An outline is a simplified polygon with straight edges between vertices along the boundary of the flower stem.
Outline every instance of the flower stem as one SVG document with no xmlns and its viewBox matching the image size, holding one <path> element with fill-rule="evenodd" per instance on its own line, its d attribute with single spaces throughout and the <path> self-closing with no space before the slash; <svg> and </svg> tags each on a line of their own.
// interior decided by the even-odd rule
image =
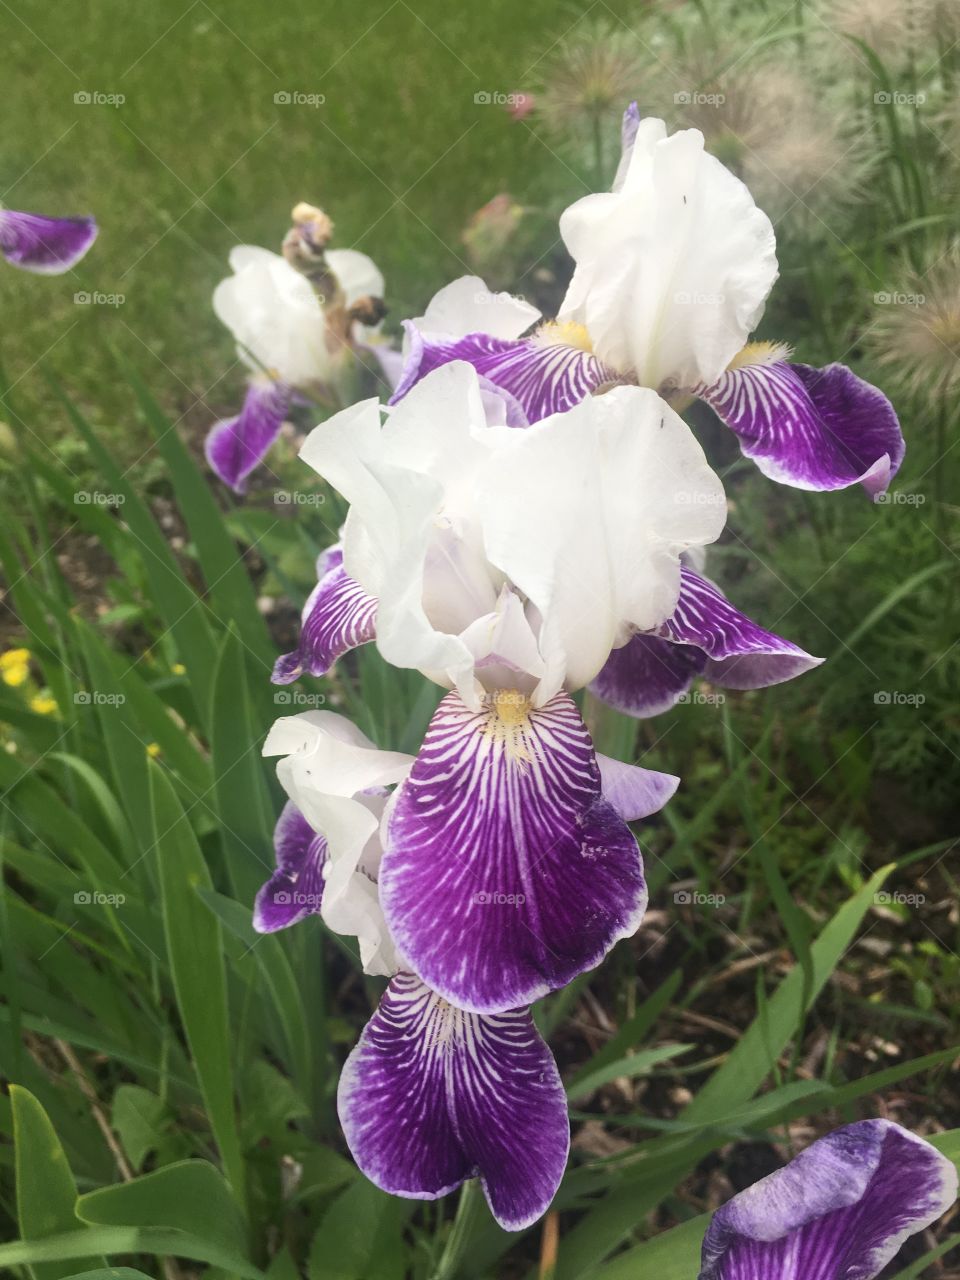
<svg viewBox="0 0 960 1280">
<path fill-rule="evenodd" d="M 468 1247 L 483 1201 L 477 1179 L 471 1179 L 463 1184 L 454 1221 L 441 1257 L 436 1269 L 433 1273 L 432 1280 L 454 1280 L 458 1275 L 461 1262 Z"/>
</svg>

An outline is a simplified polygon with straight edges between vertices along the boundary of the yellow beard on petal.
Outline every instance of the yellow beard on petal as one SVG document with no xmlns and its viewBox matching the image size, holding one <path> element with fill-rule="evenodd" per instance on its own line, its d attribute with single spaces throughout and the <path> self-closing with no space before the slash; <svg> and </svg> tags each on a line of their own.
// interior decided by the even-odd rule
<svg viewBox="0 0 960 1280">
<path fill-rule="evenodd" d="M 499 689 L 486 697 L 487 719 L 482 731 L 503 747 L 508 756 L 517 763 L 524 764 L 531 759 L 526 739 L 531 701 L 528 696 L 516 690 Z"/>
<path fill-rule="evenodd" d="M 543 345 L 564 345 L 581 350 L 589 354 L 593 354 L 593 344 L 585 325 L 575 321 L 548 321 L 538 328 L 534 338 Z"/>
<path fill-rule="evenodd" d="M 728 364 L 727 371 L 731 371 L 745 367 L 767 365 L 788 360 L 792 354 L 792 348 L 786 343 L 766 341 L 748 342 Z"/>
</svg>

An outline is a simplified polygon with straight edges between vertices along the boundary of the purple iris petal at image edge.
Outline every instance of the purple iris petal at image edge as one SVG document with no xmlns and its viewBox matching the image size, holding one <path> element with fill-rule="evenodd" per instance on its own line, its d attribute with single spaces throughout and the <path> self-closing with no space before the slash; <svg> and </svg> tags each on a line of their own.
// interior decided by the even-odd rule
<svg viewBox="0 0 960 1280">
<path fill-rule="evenodd" d="M 327 856 L 327 841 L 317 834 L 293 803 L 288 801 L 281 812 L 274 831 L 276 871 L 256 895 L 253 918 L 254 929 L 262 933 L 270 933 L 297 923 L 308 915 L 319 913 L 323 887 L 322 868 Z"/>
<path fill-rule="evenodd" d="M 25 270 L 40 274 L 61 274 L 67 271 L 85 255 L 97 237 L 98 227 L 93 217 L 71 218 L 59 218 L 9 210 L 0 208 L 0 252 L 9 263 Z"/>
<path fill-rule="evenodd" d="M 892 1260 L 905 1240 L 936 1221 L 956 1200 L 957 1169 L 930 1144 L 887 1120 L 867 1120 L 840 1128 L 817 1141 L 781 1169 L 737 1195 L 715 1213 L 704 1238 L 699 1280 L 872 1280 Z"/>
<path fill-rule="evenodd" d="M 521 1230 L 536 1221 L 549 1207 L 563 1174 L 569 1149 L 569 1122 L 564 1091 L 554 1059 L 525 1008 L 485 1016 L 455 1008 L 410 973 L 400 973 L 392 981 L 343 1068 L 338 1091 L 338 1109 L 347 1143 L 361 1171 L 383 1191 L 412 1198 L 437 1199 L 473 1176 L 479 1176 L 493 1214 L 504 1230 Z"/>
<path fill-rule="evenodd" d="M 684 695 L 697 675 L 718 686 L 736 689 L 762 688 L 791 679 L 823 662 L 788 641 L 760 627 L 733 606 L 713 583 L 683 564 L 679 600 L 673 616 L 654 634 L 638 634 L 612 654 L 591 686 L 591 692 L 610 705 L 632 716 L 647 717 L 668 710 Z"/>
<path fill-rule="evenodd" d="M 541 708 L 531 708 L 519 694 L 501 692 L 474 712 L 453 692 L 441 700 L 408 778 L 400 786 L 389 815 L 380 875 L 381 903 L 396 946 L 431 988 L 463 1008 L 478 1012 L 497 1012 L 525 1005 L 597 965 L 618 939 L 636 932 L 646 907 L 647 896 L 639 847 L 623 816 L 635 803 L 620 790 L 616 805 L 603 795 L 601 771 L 587 730 L 571 697 L 561 692 Z"/>
<path fill-rule="evenodd" d="M 872 498 L 884 493 L 903 460 L 905 445 L 896 412 L 882 392 L 837 362 L 821 369 L 779 360 L 768 363 L 747 364 L 727 371 L 715 384 L 697 393 L 738 436 L 742 450 L 770 479 L 808 490 L 836 490 L 860 482 Z"/>
<path fill-rule="evenodd" d="M 285 384 L 264 378 L 254 378 L 249 384 L 241 412 L 238 416 L 218 422 L 210 429 L 205 442 L 205 452 L 208 463 L 217 476 L 238 494 L 245 492 L 249 475 L 260 463 L 276 439 L 290 408 L 293 393 Z"/>
<path fill-rule="evenodd" d="M 359 584 L 347 575 L 343 567 L 343 553 L 338 545 L 322 554 L 317 563 L 318 582 L 303 608 L 298 648 L 277 658 L 271 678 L 274 684 L 289 684 L 305 673 L 315 676 L 324 676 L 339 657 L 349 650 L 374 639 L 377 600 L 367 594 Z"/>
</svg>

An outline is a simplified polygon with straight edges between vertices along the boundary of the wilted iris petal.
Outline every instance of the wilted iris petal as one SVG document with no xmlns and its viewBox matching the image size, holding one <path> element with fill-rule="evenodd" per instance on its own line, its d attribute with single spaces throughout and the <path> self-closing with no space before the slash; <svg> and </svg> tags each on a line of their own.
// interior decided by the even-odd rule
<svg viewBox="0 0 960 1280">
<path fill-rule="evenodd" d="M 573 407 L 602 385 L 617 380 L 617 375 L 601 363 L 589 349 L 568 340 L 571 327 L 549 326 L 544 333 L 531 338 L 512 340 L 498 338 L 483 332 L 472 333 L 457 339 L 423 335 L 409 322 L 405 322 L 408 334 L 407 352 L 403 372 L 391 402 L 397 402 L 426 374 L 443 364 L 458 359 L 472 364 L 482 378 L 506 391 L 522 408 L 526 421 L 510 425 L 524 425 Z"/>
<path fill-rule="evenodd" d="M 263 459 L 276 439 L 290 408 L 292 393 L 288 385 L 267 379 L 256 378 L 250 381 L 241 413 L 236 417 L 216 423 L 205 438 L 205 453 L 209 464 L 221 480 L 239 494 L 245 492 L 249 475 Z"/>
<path fill-rule="evenodd" d="M 97 237 L 98 227 L 94 218 L 58 218 L 4 209 L 0 209 L 0 250 L 7 261 L 13 265 L 35 273 L 52 275 L 65 273 L 84 256 Z"/>
<path fill-rule="evenodd" d="M 278 658 L 271 678 L 274 684 L 288 684 L 299 678 L 304 672 L 314 676 L 324 676 L 338 658 L 351 649 L 375 639 L 376 599 L 366 593 L 344 570 L 342 549 L 335 547 L 323 555 L 318 563 L 318 582 L 307 601 L 302 614 L 300 640 L 297 649 Z"/>
<path fill-rule="evenodd" d="M 487 1016 L 462 1011 L 446 1002 L 410 973 L 395 976 L 344 1067 L 338 1091 L 338 1109 L 348 1145 L 364 1174 L 386 1192 L 417 1199 L 437 1199 L 472 1176 L 479 1176 L 493 1214 L 504 1230 L 521 1230 L 546 1212 L 562 1177 L 569 1148 L 569 1126 L 565 1096 L 555 1062 L 525 1008 Z"/>
<path fill-rule="evenodd" d="M 320 910 L 323 885 L 322 868 L 327 856 L 327 843 L 323 836 L 317 834 L 293 803 L 288 801 L 283 808 L 274 831 L 276 871 L 259 892 L 255 901 L 253 924 L 257 932 L 266 933 L 285 928 Z"/>
<path fill-rule="evenodd" d="M 647 899 L 638 844 L 617 809 L 603 796 L 601 776 L 588 732 L 572 699 L 561 693 L 541 708 L 532 708 L 520 694 L 503 692 L 491 696 L 478 712 L 470 710 L 455 692 L 446 696 L 434 717 L 409 777 L 400 787 L 388 821 L 379 881 L 384 912 L 399 950 L 432 988 L 464 1008 L 486 1013 L 514 1008 L 558 988 L 599 963 L 615 942 L 637 930 Z"/>
<path fill-rule="evenodd" d="M 590 688 L 598 697 L 620 711 L 642 718 L 658 714 L 672 707 L 700 674 L 712 684 L 735 689 L 768 687 L 795 677 L 823 662 L 791 643 L 759 626 L 733 606 L 713 583 L 683 564 L 679 600 L 674 614 L 653 634 L 639 634 L 613 653 Z"/>
<path fill-rule="evenodd" d="M 737 1195 L 715 1214 L 704 1239 L 699 1280 L 873 1280 L 897 1252 L 906 1239 L 931 1224 L 949 1208 L 957 1196 L 957 1169 L 929 1144 L 889 1121 L 869 1120 L 842 1127 L 813 1144 L 783 1168 Z"/>
<path fill-rule="evenodd" d="M 897 415 L 884 394 L 839 363 L 820 369 L 776 359 L 767 362 L 749 363 L 728 370 L 716 383 L 698 393 L 738 436 L 742 451 L 771 479 L 805 490 L 836 490 L 860 482 L 873 498 L 885 491 L 904 458 L 905 446 Z"/>
</svg>

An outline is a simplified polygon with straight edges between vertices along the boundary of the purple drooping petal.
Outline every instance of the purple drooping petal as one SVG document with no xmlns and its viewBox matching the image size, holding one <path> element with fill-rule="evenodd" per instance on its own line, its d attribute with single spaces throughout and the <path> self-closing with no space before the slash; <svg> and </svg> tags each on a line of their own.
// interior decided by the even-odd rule
<svg viewBox="0 0 960 1280">
<path fill-rule="evenodd" d="M 638 821 L 659 812 L 674 795 L 681 780 L 676 776 L 657 772 L 611 758 L 597 753 L 596 757 L 601 777 L 602 795 L 626 822 Z"/>
<path fill-rule="evenodd" d="M 626 714 L 639 718 L 646 718 L 661 714 L 675 705 L 706 666 L 706 655 L 698 648 L 688 645 L 681 645 L 647 634 L 636 634 L 622 647 L 614 650 L 590 687 L 592 693 L 610 706 Z"/>
<path fill-rule="evenodd" d="M 681 568 L 681 587 L 676 611 L 660 630 L 661 637 L 674 643 L 699 648 L 707 657 L 701 673 L 709 682 L 735 689 L 750 689 L 770 686 L 791 679 L 820 664 L 823 660 L 813 657 L 792 643 L 760 627 L 730 603 L 716 585 L 684 564 Z"/>
<path fill-rule="evenodd" d="M 98 235 L 98 225 L 92 217 L 74 218 L 59 218 L 0 209 L 0 252 L 7 261 L 13 265 L 34 273 L 55 275 L 65 273 L 84 256 Z"/>
<path fill-rule="evenodd" d="M 418 758 L 398 792 L 388 823 L 380 875 L 381 902 L 397 947 L 432 988 L 461 1007 L 479 1012 L 495 1012 L 529 1003 L 598 964 L 617 940 L 637 930 L 647 902 L 638 844 L 623 819 L 601 793 L 601 779 L 591 740 L 573 701 L 563 692 L 536 710 L 520 694 L 501 691 L 472 712 L 455 692 L 445 696 L 429 727 Z"/>
<path fill-rule="evenodd" d="M 597 697 L 624 713 L 643 718 L 665 712 L 684 695 L 697 675 L 721 687 L 743 689 L 766 687 L 794 678 L 822 662 L 790 642 L 762 628 L 734 607 L 714 584 L 689 567 L 682 564 L 680 594 L 675 612 L 656 634 L 638 634 L 612 654 L 590 687 Z"/>
<path fill-rule="evenodd" d="M 872 1280 L 896 1254 L 905 1239 L 930 1225 L 953 1204 L 958 1186 L 955 1166 L 929 1144 L 887 1120 L 869 1120 L 842 1127 L 813 1144 L 782 1169 L 741 1192 L 715 1214 L 704 1239 L 699 1280 Z"/>
<path fill-rule="evenodd" d="M 236 417 L 218 422 L 210 429 L 205 442 L 205 453 L 209 464 L 218 477 L 238 494 L 245 492 L 248 476 L 260 463 L 276 439 L 291 405 L 292 391 L 285 383 L 258 378 L 250 381 L 241 413 Z"/>
<path fill-rule="evenodd" d="M 741 449 L 771 479 L 806 490 L 836 490 L 861 482 L 872 498 L 884 492 L 901 464 L 906 448 L 895 410 L 882 392 L 838 363 L 820 369 L 776 359 L 773 363 L 747 365 L 727 371 L 717 383 L 698 392 L 740 439 Z"/>
<path fill-rule="evenodd" d="M 318 582 L 307 601 L 302 614 L 300 639 L 297 649 L 278 658 L 271 677 L 274 684 L 287 684 L 296 680 L 305 672 L 314 676 L 326 675 L 333 663 L 347 651 L 375 639 L 375 620 L 378 602 L 344 572 L 342 551 L 339 546 L 330 549 L 318 562 Z"/>
<path fill-rule="evenodd" d="M 602 384 L 618 380 L 592 353 L 561 340 L 552 341 L 543 336 L 513 340 L 501 339 L 479 331 L 460 338 L 443 339 L 419 333 L 409 320 L 406 324 L 409 340 L 404 371 L 391 402 L 396 403 L 425 375 L 441 365 L 458 359 L 470 363 L 482 378 L 510 393 L 530 423 L 571 408 L 583 400 Z"/>
<path fill-rule="evenodd" d="M 262 933 L 270 933 L 294 924 L 311 914 L 319 914 L 323 888 L 322 868 L 327 856 L 327 843 L 324 837 L 316 833 L 294 804 L 288 800 L 281 812 L 274 831 L 276 871 L 256 895 L 253 918 L 254 929 Z"/>
<path fill-rule="evenodd" d="M 555 1062 L 525 1008 L 488 1016 L 466 1012 L 448 1003 L 410 973 L 400 973 L 392 981 L 344 1067 L 338 1090 L 338 1109 L 346 1140 L 361 1170 L 383 1191 L 416 1199 L 437 1199 L 473 1176 L 479 1176 L 494 1217 L 505 1230 L 521 1230 L 536 1221 L 548 1208 L 563 1175 L 569 1148 L 569 1125 L 565 1096 Z"/>
</svg>

